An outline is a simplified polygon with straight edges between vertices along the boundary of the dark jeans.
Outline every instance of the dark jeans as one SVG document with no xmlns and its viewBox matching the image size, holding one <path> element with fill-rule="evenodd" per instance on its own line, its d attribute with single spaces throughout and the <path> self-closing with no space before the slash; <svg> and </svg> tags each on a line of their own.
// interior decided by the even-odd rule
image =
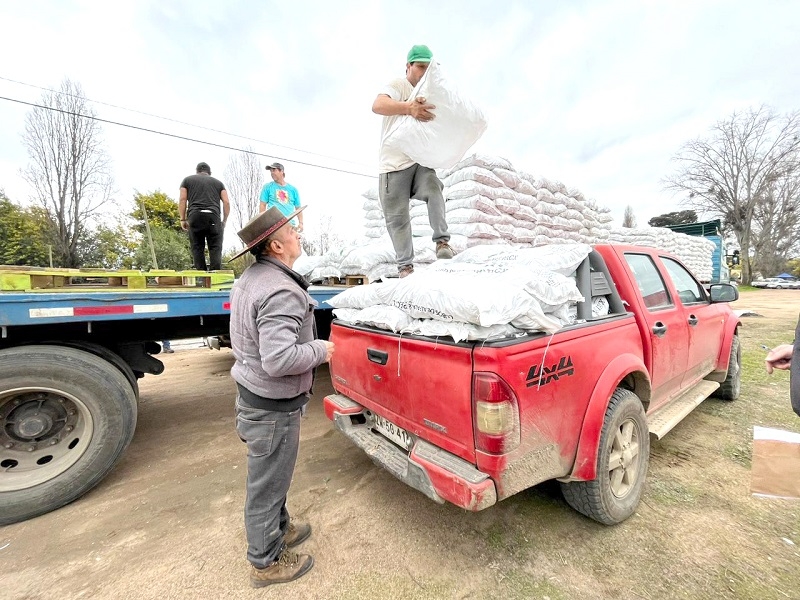
<svg viewBox="0 0 800 600">
<path fill-rule="evenodd" d="M 223 232 L 222 222 L 219 216 L 212 212 L 204 212 L 196 211 L 189 216 L 189 227 L 188 231 L 194 268 L 203 271 L 207 270 L 205 255 L 205 245 L 207 240 L 211 270 L 218 270 L 222 268 L 221 263 Z"/>
<path fill-rule="evenodd" d="M 290 517 L 286 507 L 286 500 L 297 458 L 300 437 L 301 409 L 289 412 L 270 411 L 254 408 L 242 401 L 241 397 L 236 398 L 236 427 L 239 437 L 246 442 L 248 452 L 246 494 L 244 517 L 248 545 L 247 558 L 257 568 L 264 568 L 277 560 L 284 547 L 284 536 L 288 529 Z"/>
</svg>

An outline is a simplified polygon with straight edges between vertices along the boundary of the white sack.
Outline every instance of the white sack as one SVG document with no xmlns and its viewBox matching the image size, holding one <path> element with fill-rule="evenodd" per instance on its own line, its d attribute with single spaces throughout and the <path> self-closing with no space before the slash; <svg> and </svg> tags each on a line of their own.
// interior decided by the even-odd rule
<svg viewBox="0 0 800 600">
<path fill-rule="evenodd" d="M 413 319 L 405 313 L 397 308 L 385 305 L 376 305 L 361 309 L 345 308 L 340 308 L 334 309 L 333 313 L 336 318 L 346 322 L 354 324 L 361 323 L 393 331 L 394 332 L 399 332 L 411 326 Z"/>
<path fill-rule="evenodd" d="M 500 168 L 514 171 L 514 168 L 509 161 L 501 157 L 499 157 L 475 153 L 466 157 L 460 161 L 454 166 L 448 169 L 441 170 L 438 174 L 440 179 L 444 179 L 456 171 L 471 166 L 479 166 L 491 170 Z"/>
<path fill-rule="evenodd" d="M 467 249 L 453 257 L 450 262 L 457 263 L 490 264 L 505 264 L 540 271 L 549 270 L 568 276 L 572 274 L 591 251 L 591 247 L 585 244 L 565 244 L 516 249 L 487 246 L 478 246 Z M 549 302 L 553 304 L 558 302 Z"/>
<path fill-rule="evenodd" d="M 429 104 L 435 105 L 433 120 L 426 122 L 419 121 L 410 116 L 398 118 L 396 126 L 387 134 L 384 144 L 401 152 L 417 163 L 434 169 L 441 168 L 446 169 L 455 165 L 469 148 L 481 137 L 487 126 L 486 120 L 480 109 L 459 94 L 452 83 L 445 77 L 436 61 L 432 61 L 412 94 L 412 100 L 417 97 L 424 97 Z"/>
<path fill-rule="evenodd" d="M 514 337 L 525 332 L 509 324 L 500 324 L 487 327 L 483 327 L 469 323 L 445 322 L 432 319 L 412 319 L 410 324 L 402 332 L 431 337 L 442 337 L 449 336 L 456 342 L 464 340 L 468 341 L 481 340 L 489 341 Z"/>
<path fill-rule="evenodd" d="M 505 183 L 491 171 L 482 167 L 476 166 L 470 166 L 453 172 L 453 173 L 441 181 L 446 188 L 462 181 L 470 180 L 479 182 L 490 187 L 503 187 Z"/>
</svg>

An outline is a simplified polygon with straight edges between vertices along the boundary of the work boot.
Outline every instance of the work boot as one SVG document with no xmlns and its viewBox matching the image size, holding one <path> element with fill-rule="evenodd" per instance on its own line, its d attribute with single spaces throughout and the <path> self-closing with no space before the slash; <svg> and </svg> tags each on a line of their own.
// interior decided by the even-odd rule
<svg viewBox="0 0 800 600">
<path fill-rule="evenodd" d="M 436 243 L 436 259 L 451 259 L 455 254 L 454 252 L 448 243 L 443 241 L 441 241 Z"/>
<path fill-rule="evenodd" d="M 406 265 L 399 268 L 398 273 L 399 278 L 403 278 L 406 277 L 414 272 L 414 268 L 413 265 Z"/>
<path fill-rule="evenodd" d="M 312 556 L 305 554 L 297 554 L 285 548 L 276 562 L 264 568 L 260 569 L 253 566 L 250 575 L 250 579 L 252 587 L 258 588 L 278 583 L 284 583 L 293 581 L 301 577 L 305 574 L 312 568 L 314 561 Z"/>
<path fill-rule="evenodd" d="M 293 524 L 295 523 L 290 522 L 287 533 L 284 536 L 284 542 L 289 549 L 300 544 L 308 538 L 311 534 L 311 526 L 307 523 L 301 523 L 298 525 Z"/>
</svg>

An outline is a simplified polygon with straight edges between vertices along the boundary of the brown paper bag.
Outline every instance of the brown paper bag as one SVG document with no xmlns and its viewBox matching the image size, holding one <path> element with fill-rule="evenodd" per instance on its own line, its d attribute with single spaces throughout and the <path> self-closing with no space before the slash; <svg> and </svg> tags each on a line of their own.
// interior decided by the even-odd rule
<svg viewBox="0 0 800 600">
<path fill-rule="evenodd" d="M 783 498 L 800 498 L 800 434 L 777 429 L 755 426 L 753 438 L 751 493 L 756 495 Z"/>
</svg>

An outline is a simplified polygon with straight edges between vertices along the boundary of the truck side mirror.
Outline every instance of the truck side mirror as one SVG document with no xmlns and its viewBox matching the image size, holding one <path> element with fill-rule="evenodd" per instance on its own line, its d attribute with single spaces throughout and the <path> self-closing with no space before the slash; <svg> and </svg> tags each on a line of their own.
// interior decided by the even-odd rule
<svg viewBox="0 0 800 600">
<path fill-rule="evenodd" d="M 719 302 L 732 302 L 738 300 L 739 296 L 738 289 L 732 285 L 728 284 L 712 284 L 710 287 L 710 295 L 712 303 Z"/>
</svg>

